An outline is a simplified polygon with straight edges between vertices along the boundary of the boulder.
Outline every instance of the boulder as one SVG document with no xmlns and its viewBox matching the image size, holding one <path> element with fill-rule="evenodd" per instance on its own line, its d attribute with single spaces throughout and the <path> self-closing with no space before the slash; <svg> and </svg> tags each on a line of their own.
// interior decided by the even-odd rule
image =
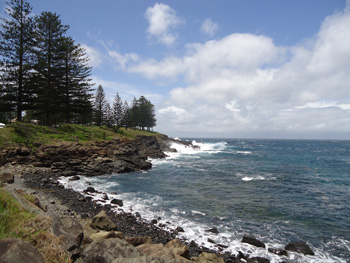
<svg viewBox="0 0 350 263">
<path fill-rule="evenodd" d="M 179 255 L 179 253 L 181 254 L 183 250 L 183 249 L 176 240 L 176 243 L 171 244 L 167 243 L 168 247 L 163 246 L 161 243 L 157 244 L 143 244 L 137 247 L 139 251 L 146 255 L 150 257 L 156 258 L 169 259 L 178 259 L 180 263 L 181 262 L 183 263 L 192 262 L 187 259 Z M 174 247 L 171 246 L 174 245 Z"/>
<path fill-rule="evenodd" d="M 109 263 L 118 258 L 134 258 L 142 256 L 142 253 L 136 248 L 124 240 L 116 238 L 111 238 L 109 239 L 105 239 L 93 242 L 85 247 L 83 251 L 82 256 L 84 263 L 94 263 L 98 262 Z"/>
<path fill-rule="evenodd" d="M 0 240 L 0 262 L 3 263 L 25 262 L 28 263 L 45 263 L 45 260 L 41 253 L 36 250 L 33 246 L 25 242 L 20 239 L 14 238 L 8 238 Z"/>
<path fill-rule="evenodd" d="M 131 237 L 124 239 L 128 242 L 134 246 L 138 246 L 144 244 L 152 244 L 152 238 L 149 236 L 144 236 L 140 237 Z"/>
<path fill-rule="evenodd" d="M 204 231 L 212 233 L 217 234 L 219 233 L 218 229 L 216 227 L 212 228 Z"/>
<path fill-rule="evenodd" d="M 311 248 L 303 241 L 300 241 L 296 242 L 291 242 L 285 247 L 285 251 L 286 250 L 299 253 L 306 255 L 315 255 Z"/>
<path fill-rule="evenodd" d="M 244 236 L 242 240 L 242 243 L 247 243 L 254 246 L 264 248 L 266 247 L 264 243 L 260 241 L 253 237 L 249 236 Z"/>
<path fill-rule="evenodd" d="M 178 255 L 187 259 L 190 259 L 189 252 L 189 247 L 181 242 L 181 241 L 177 239 L 173 239 L 163 247 L 171 251 L 172 254 L 177 255 Z"/>
<path fill-rule="evenodd" d="M 112 199 L 111 202 L 111 204 L 115 204 L 122 207 L 123 205 L 123 201 L 120 199 Z"/>
<path fill-rule="evenodd" d="M 61 237 L 62 243 L 61 248 L 68 251 L 74 256 L 78 254 L 80 254 L 80 252 L 79 248 L 82 242 L 84 236 L 83 231 L 83 229 L 79 222 L 75 219 L 71 217 L 64 217 L 60 218 L 56 217 L 53 220 L 52 226 L 52 230 L 53 234 L 59 237 Z"/>
<path fill-rule="evenodd" d="M 116 231 L 118 232 L 110 231 L 111 232 L 105 231 L 99 231 L 99 232 L 91 234 L 89 237 L 94 241 L 97 241 L 102 239 L 115 238 L 124 239 L 124 237 L 123 233 Z"/>
<path fill-rule="evenodd" d="M 103 210 L 93 218 L 91 224 L 90 223 L 91 228 L 96 229 L 107 231 L 111 231 L 115 229 L 116 227 L 116 226 L 109 218 L 104 210 Z"/>
<path fill-rule="evenodd" d="M 4 183 L 13 184 L 14 182 L 14 175 L 11 173 L 4 173 L 0 174 L 0 184 Z"/>
<path fill-rule="evenodd" d="M 224 259 L 218 255 L 217 255 L 213 253 L 202 252 L 198 257 L 193 258 L 193 261 L 197 263 L 224 263 Z"/>
</svg>

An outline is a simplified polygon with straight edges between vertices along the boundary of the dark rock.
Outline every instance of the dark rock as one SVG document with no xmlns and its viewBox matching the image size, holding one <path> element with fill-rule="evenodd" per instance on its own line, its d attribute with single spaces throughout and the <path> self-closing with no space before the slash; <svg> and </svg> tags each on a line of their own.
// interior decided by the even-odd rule
<svg viewBox="0 0 350 263">
<path fill-rule="evenodd" d="M 189 247 L 193 248 L 198 249 L 199 247 L 196 242 L 192 240 L 189 245 Z"/>
<path fill-rule="evenodd" d="M 226 245 L 220 244 L 218 244 L 215 246 L 226 249 L 227 248 L 229 247 Z"/>
<path fill-rule="evenodd" d="M 96 193 L 96 191 L 93 187 L 89 187 L 82 192 L 86 193 Z"/>
<path fill-rule="evenodd" d="M 73 177 L 68 180 L 71 181 L 75 181 L 80 180 L 80 177 L 76 175 L 73 176 Z"/>
<path fill-rule="evenodd" d="M 141 216 L 139 212 L 136 212 L 135 215 L 137 218 L 141 218 Z"/>
<path fill-rule="evenodd" d="M 220 232 L 218 230 L 215 226 L 214 228 L 206 230 L 204 231 L 212 233 L 217 234 Z"/>
<path fill-rule="evenodd" d="M 158 222 L 158 220 L 156 219 L 154 219 L 152 220 L 151 221 L 152 224 L 157 224 Z"/>
<path fill-rule="evenodd" d="M 0 262 L 3 263 L 25 262 L 28 263 L 45 263 L 44 258 L 41 253 L 37 251 L 34 247 L 20 239 L 14 238 L 8 238 L 0 240 Z"/>
<path fill-rule="evenodd" d="M 122 207 L 123 205 L 123 201 L 120 199 L 112 199 L 111 202 L 111 204 L 115 204 Z"/>
<path fill-rule="evenodd" d="M 247 263 L 270 263 L 270 260 L 266 259 L 267 258 L 257 257 L 252 257 L 254 258 L 249 258 L 247 259 Z"/>
<path fill-rule="evenodd" d="M 247 243 L 254 246 L 259 247 L 265 248 L 266 247 L 264 243 L 260 241 L 253 237 L 249 236 L 244 236 L 242 240 L 242 243 Z"/>
<path fill-rule="evenodd" d="M 47 212 L 47 205 L 42 204 L 38 198 L 35 198 L 33 202 L 36 206 L 45 212 Z"/>
<path fill-rule="evenodd" d="M 14 182 L 14 175 L 11 173 L 4 173 L 0 174 L 0 184 L 3 183 L 13 184 Z"/>
<path fill-rule="evenodd" d="M 296 242 L 291 242 L 285 247 L 285 251 L 286 250 L 299 253 L 306 255 L 315 255 L 311 248 L 306 244 L 307 243 L 303 241 L 300 241 Z"/>
<path fill-rule="evenodd" d="M 184 229 L 182 227 L 178 226 L 175 230 L 177 233 L 182 232 L 184 232 Z"/>
<path fill-rule="evenodd" d="M 271 253 L 281 256 L 287 256 L 287 251 L 283 249 L 280 249 L 268 248 L 268 251 Z"/>
<path fill-rule="evenodd" d="M 213 239 L 209 238 L 206 240 L 211 243 L 216 244 L 216 243 Z"/>
<path fill-rule="evenodd" d="M 107 194 L 105 193 L 104 192 L 102 199 L 105 200 L 109 200 L 109 198 Z"/>
</svg>

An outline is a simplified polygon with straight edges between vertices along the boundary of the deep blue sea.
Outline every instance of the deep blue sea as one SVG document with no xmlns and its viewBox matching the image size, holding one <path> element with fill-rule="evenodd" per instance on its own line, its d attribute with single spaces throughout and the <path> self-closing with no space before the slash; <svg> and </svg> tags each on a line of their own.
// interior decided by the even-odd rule
<svg viewBox="0 0 350 263">
<path fill-rule="evenodd" d="M 139 212 L 143 218 L 150 220 L 159 217 L 159 222 L 167 225 L 166 229 L 173 229 L 181 225 L 185 231 L 181 236 L 190 240 L 194 240 L 201 244 L 215 248 L 214 244 L 208 242 L 209 237 L 217 243 L 228 246 L 227 250 L 233 253 L 242 252 L 265 257 L 274 262 L 350 262 L 350 141 L 304 140 L 265 140 L 243 139 L 189 139 L 200 146 L 200 150 L 190 149 L 178 144 L 173 145 L 179 153 L 171 153 L 168 158 L 161 160 L 152 160 L 154 166 L 150 171 L 86 178 L 70 183 L 71 187 L 79 191 L 85 190 L 87 181 L 91 182 L 95 188 L 108 193 L 117 192 L 119 198 L 124 200 L 124 211 Z M 291 241 L 303 240 L 309 244 L 316 254 L 315 256 L 305 256 L 290 252 L 288 257 L 281 257 L 268 253 L 266 249 L 256 248 L 240 242 L 244 234 L 253 235 L 265 243 L 267 247 L 282 248 Z M 217 226 L 219 234 L 212 234 L 204 231 Z"/>
</svg>

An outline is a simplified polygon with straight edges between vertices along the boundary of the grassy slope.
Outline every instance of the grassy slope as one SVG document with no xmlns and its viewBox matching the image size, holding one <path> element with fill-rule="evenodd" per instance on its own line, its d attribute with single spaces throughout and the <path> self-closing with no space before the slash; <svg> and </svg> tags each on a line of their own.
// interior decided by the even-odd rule
<svg viewBox="0 0 350 263">
<path fill-rule="evenodd" d="M 38 216 L 23 209 L 19 203 L 6 191 L 0 187 L 0 239 L 10 237 L 14 237 L 22 239 L 35 246 L 43 255 L 47 262 L 51 263 L 60 263 L 71 262 L 67 253 L 60 248 L 60 239 L 51 233 L 51 219 L 47 217 Z"/>
<path fill-rule="evenodd" d="M 148 136 L 155 135 L 159 133 L 153 132 L 120 128 L 117 132 L 111 128 L 94 126 L 84 126 L 73 124 L 64 124 L 55 128 L 44 126 L 40 126 L 27 123 L 13 123 L 15 124 L 8 125 L 4 128 L 0 129 L 0 147 L 14 146 L 21 145 L 32 146 L 36 143 L 54 143 L 60 141 L 77 141 L 78 138 L 80 143 L 104 140 L 110 140 L 120 138 L 134 138 L 138 135 L 144 135 Z"/>
</svg>

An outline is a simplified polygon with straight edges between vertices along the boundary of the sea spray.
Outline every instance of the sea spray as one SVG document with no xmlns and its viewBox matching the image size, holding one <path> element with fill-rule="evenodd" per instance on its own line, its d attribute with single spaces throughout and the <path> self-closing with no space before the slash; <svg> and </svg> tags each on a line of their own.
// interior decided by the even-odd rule
<svg viewBox="0 0 350 263">
<path fill-rule="evenodd" d="M 81 181 L 68 182 L 67 178 L 62 178 L 61 182 L 80 192 L 87 188 L 87 180 L 99 191 L 108 193 L 117 192 L 121 194 L 115 197 L 124 200 L 124 210 L 134 213 L 139 212 L 144 219 L 151 220 L 160 217 L 159 223 L 166 225 L 165 229 L 170 231 L 181 225 L 186 231 L 179 236 L 190 240 L 195 240 L 198 244 L 217 249 L 219 244 L 229 247 L 225 249 L 235 254 L 240 251 L 256 256 L 268 257 L 272 262 L 279 262 L 284 259 L 270 253 L 265 249 L 260 249 L 241 243 L 242 235 L 253 234 L 264 242 L 268 248 L 282 248 L 292 240 L 303 240 L 309 243 L 316 254 L 312 257 L 290 252 L 287 262 L 347 262 L 349 255 L 349 235 L 347 230 L 349 205 L 347 201 L 350 197 L 348 192 L 350 163 L 346 156 L 350 156 L 350 142 L 310 141 L 237 140 L 195 140 L 194 144 L 199 145 L 201 149 L 183 148 L 173 145 L 177 149 L 177 153 L 168 153 L 169 158 L 160 160 L 152 160 L 154 168 L 145 173 L 136 173 L 112 175 L 90 178 L 82 177 Z M 219 234 L 205 232 L 214 226 L 218 228 Z M 207 241 L 210 237 L 216 244 Z"/>
</svg>

